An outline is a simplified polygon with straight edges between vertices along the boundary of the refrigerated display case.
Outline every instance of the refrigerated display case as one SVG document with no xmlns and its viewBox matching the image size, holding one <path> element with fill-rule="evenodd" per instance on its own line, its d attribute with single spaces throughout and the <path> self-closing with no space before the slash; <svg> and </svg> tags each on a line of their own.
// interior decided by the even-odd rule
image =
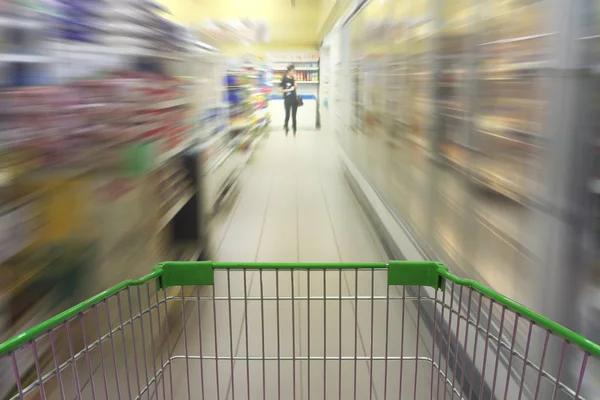
<svg viewBox="0 0 600 400">
<path fill-rule="evenodd" d="M 547 65 L 550 33 L 547 14 L 542 11 L 545 3 L 498 5 L 475 9 L 469 1 L 446 3 L 443 10 L 408 8 L 405 3 L 371 3 L 349 23 L 353 97 L 352 112 L 355 129 L 350 147 L 354 161 L 392 208 L 421 240 L 433 245 L 438 253 L 451 258 L 463 268 L 485 278 L 499 289 L 513 292 L 525 269 L 536 256 L 531 228 L 526 225 L 539 216 L 541 180 L 537 179 L 546 140 L 542 135 L 543 111 L 546 96 L 544 69 Z M 508 253 L 512 265 L 503 268 L 506 279 L 496 277 L 496 271 Z M 395 17 L 384 22 L 372 18 L 383 9 Z M 389 46 L 382 48 L 381 40 L 386 40 Z"/>
<path fill-rule="evenodd" d="M 520 0 L 483 2 L 466 1 L 417 3 L 408 1 L 370 3 L 347 22 L 342 31 L 349 41 L 348 84 L 352 89 L 351 104 L 336 103 L 340 114 L 349 113 L 354 126 L 341 135 L 351 172 L 358 170 L 427 259 L 441 259 L 456 270 L 491 287 L 582 332 L 584 323 L 578 311 L 592 297 L 582 291 L 584 276 L 598 276 L 600 188 L 599 139 L 600 46 L 598 2 L 560 2 Z M 512 322 L 504 322 L 504 329 L 516 331 L 515 347 L 523 347 L 528 332 Z M 373 29 L 374 9 L 385 9 L 385 29 Z M 492 314 L 497 325 L 502 315 L 495 310 Z M 388 46 L 381 50 L 379 40 L 387 40 Z M 600 281 L 587 286 L 600 287 Z"/>
<path fill-rule="evenodd" d="M 364 44 L 361 49 L 361 54 L 357 60 L 359 64 L 362 88 L 357 106 L 361 109 L 361 130 L 359 136 L 360 143 L 359 148 L 368 172 L 368 177 L 376 186 L 384 188 L 388 186 L 387 162 L 387 138 L 391 119 L 387 109 L 388 88 L 388 81 L 389 45 L 388 41 L 390 29 L 387 14 L 389 7 L 389 1 L 381 1 L 370 4 L 364 11 L 364 19 L 361 28 L 362 32 L 361 37 Z"/>
<path fill-rule="evenodd" d="M 466 167 L 467 153 L 470 149 L 468 138 L 468 93 L 467 80 L 469 68 L 469 56 L 467 47 L 470 33 L 467 20 L 461 19 L 457 21 L 449 21 L 446 28 L 441 32 L 439 61 L 440 65 L 440 75 L 438 99 L 439 109 L 439 151 L 442 158 L 453 167 L 461 169 Z"/>
<path fill-rule="evenodd" d="M 544 70 L 549 66 L 549 40 L 552 35 L 544 8 L 544 2 L 536 2 L 529 5 L 506 9 L 492 9 L 486 21 L 484 41 L 477 44 L 481 57 L 479 66 L 482 80 L 478 88 L 480 103 L 474 131 L 473 146 L 478 150 L 473 157 L 474 174 L 478 183 L 518 202 L 529 204 L 538 200 L 541 195 L 541 189 L 534 173 L 540 162 L 538 158 L 547 138 L 542 130 L 543 112 L 547 104 L 544 94 Z"/>
</svg>

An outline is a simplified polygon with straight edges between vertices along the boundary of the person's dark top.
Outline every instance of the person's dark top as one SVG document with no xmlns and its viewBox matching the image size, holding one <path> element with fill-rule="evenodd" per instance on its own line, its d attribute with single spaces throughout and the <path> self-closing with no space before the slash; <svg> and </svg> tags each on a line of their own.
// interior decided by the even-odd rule
<svg viewBox="0 0 600 400">
<path fill-rule="evenodd" d="M 295 86 L 295 79 L 291 78 L 290 79 L 287 75 L 285 76 L 284 76 L 279 86 L 283 89 L 290 89 L 290 88 Z M 286 101 L 287 101 L 298 98 L 297 97 L 296 90 L 293 91 L 284 93 L 283 94 Z"/>
</svg>

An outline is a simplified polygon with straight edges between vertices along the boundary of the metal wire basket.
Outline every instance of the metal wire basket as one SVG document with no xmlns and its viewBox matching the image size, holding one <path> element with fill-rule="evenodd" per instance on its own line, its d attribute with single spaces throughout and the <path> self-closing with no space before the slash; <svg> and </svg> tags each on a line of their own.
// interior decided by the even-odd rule
<svg viewBox="0 0 600 400">
<path fill-rule="evenodd" d="M 437 262 L 391 262 L 387 264 L 290 264 L 169 262 L 158 265 L 152 273 L 138 280 L 124 282 L 0 345 L 0 394 L 12 399 L 312 399 L 465 399 L 478 398 L 529 399 L 580 398 L 593 376 L 585 370 L 600 354 L 600 346 L 473 281 L 458 278 Z"/>
</svg>

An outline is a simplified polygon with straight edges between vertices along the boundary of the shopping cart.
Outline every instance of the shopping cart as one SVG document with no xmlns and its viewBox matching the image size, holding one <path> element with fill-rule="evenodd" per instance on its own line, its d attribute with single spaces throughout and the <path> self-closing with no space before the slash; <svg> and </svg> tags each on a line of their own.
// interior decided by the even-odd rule
<svg viewBox="0 0 600 400">
<path fill-rule="evenodd" d="M 5 371 L 1 389 L 11 398 L 26 399 L 311 399 L 434 399 L 479 398 L 526 399 L 583 398 L 585 387 L 593 383 L 600 347 L 565 328 L 475 282 L 455 277 L 441 264 L 433 262 L 392 262 L 388 264 L 299 264 L 168 262 L 156 266 L 152 273 L 138 280 L 126 281 L 78 305 L 0 345 L 0 371 Z"/>
</svg>

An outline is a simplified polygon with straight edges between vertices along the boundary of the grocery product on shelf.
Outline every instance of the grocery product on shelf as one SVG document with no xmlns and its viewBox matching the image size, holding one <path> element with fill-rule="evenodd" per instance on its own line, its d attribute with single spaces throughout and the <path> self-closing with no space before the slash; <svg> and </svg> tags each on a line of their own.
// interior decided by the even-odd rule
<svg viewBox="0 0 600 400">
<path fill-rule="evenodd" d="M 194 220 L 182 215 L 181 209 L 195 207 L 198 189 L 181 160 L 183 153 L 205 138 L 198 128 L 217 130 L 227 124 L 217 122 L 218 111 L 204 113 L 195 97 L 198 80 L 179 77 L 184 60 L 198 53 L 207 53 L 187 28 L 166 19 L 161 8 L 152 2 L 137 0 L 123 2 L 105 1 L 11 1 L 0 4 L 1 62 L 0 120 L 0 270 L 5 278 L 0 285 L 0 339 L 19 332 L 43 318 L 49 318 L 58 306 L 63 309 L 73 304 L 78 296 L 70 291 L 76 286 L 97 291 L 130 277 L 129 273 L 144 274 L 143 268 L 171 256 L 197 257 L 203 242 L 187 243 L 186 252 L 175 251 L 181 244 L 172 234 L 177 220 Z M 34 361 L 19 354 L 17 361 L 26 380 Z M 4 398 L 15 382 L 4 382 L 5 375 L 0 373 L 0 398 Z M 51 362 L 45 345 L 39 347 L 42 370 Z M 219 103 L 204 96 L 205 101 L 215 106 Z M 209 64 L 203 58 L 193 64 Z M 88 285 L 77 283 L 82 278 Z"/>
<path fill-rule="evenodd" d="M 444 51 L 440 57 L 440 72 L 438 96 L 439 114 L 438 136 L 440 141 L 438 154 L 452 166 L 462 171 L 466 169 L 470 149 L 469 142 L 469 118 L 468 114 L 469 106 L 468 92 L 469 74 L 469 63 L 470 57 L 467 51 L 467 45 L 471 31 L 464 28 L 466 26 L 459 20 L 452 24 L 451 20 L 443 31 L 440 48 Z"/>
<path fill-rule="evenodd" d="M 0 119 L 4 129 L 0 133 L 0 145 L 3 150 L 3 158 L 13 152 L 26 152 L 38 168 L 101 166 L 107 152 L 113 152 L 124 146 L 146 141 L 158 142 L 159 153 L 166 152 L 188 138 L 191 131 L 190 108 L 181 80 L 161 75 L 128 71 L 119 71 L 104 79 L 83 81 L 61 86 L 4 89 L 0 91 L 0 100 L 3 110 Z"/>
<path fill-rule="evenodd" d="M 545 104 L 542 72 L 549 60 L 548 45 L 551 35 L 540 19 L 540 3 L 498 11 L 491 10 L 487 33 L 480 42 L 482 57 L 479 66 L 481 80 L 478 86 L 481 102 L 478 106 L 478 113 L 474 128 L 473 146 L 485 155 L 474 167 L 477 174 L 489 176 L 483 182 L 488 188 L 519 201 L 531 202 L 539 201 L 540 192 L 534 180 L 537 156 L 546 143 L 541 127 Z M 495 170 L 490 176 L 487 170 Z M 497 168 L 498 164 L 505 167 Z"/>
<path fill-rule="evenodd" d="M 428 68 L 425 54 L 416 56 L 409 67 L 408 86 L 410 92 L 413 99 L 413 113 L 408 122 L 410 127 L 408 134 L 409 139 L 419 146 L 426 147 L 428 142 L 427 131 L 430 121 L 430 116 L 433 109 L 433 104 L 430 90 L 432 79 L 431 72 Z"/>
<path fill-rule="evenodd" d="M 238 147 L 244 150 L 248 149 L 249 138 L 253 137 L 257 134 L 262 135 L 269 117 L 266 108 L 268 104 L 268 98 L 270 91 L 268 84 L 261 69 L 251 67 L 247 67 L 243 69 L 232 70 L 227 77 L 228 91 L 228 97 L 230 105 L 231 128 L 236 136 Z"/>
<path fill-rule="evenodd" d="M 290 63 L 274 63 L 272 67 L 274 72 L 273 75 L 272 85 L 277 86 L 281 80 L 285 75 L 287 70 L 287 66 L 290 64 L 294 65 L 296 72 L 296 81 L 301 82 L 318 82 L 318 63 L 311 62 L 297 61 L 290 61 Z"/>
</svg>

